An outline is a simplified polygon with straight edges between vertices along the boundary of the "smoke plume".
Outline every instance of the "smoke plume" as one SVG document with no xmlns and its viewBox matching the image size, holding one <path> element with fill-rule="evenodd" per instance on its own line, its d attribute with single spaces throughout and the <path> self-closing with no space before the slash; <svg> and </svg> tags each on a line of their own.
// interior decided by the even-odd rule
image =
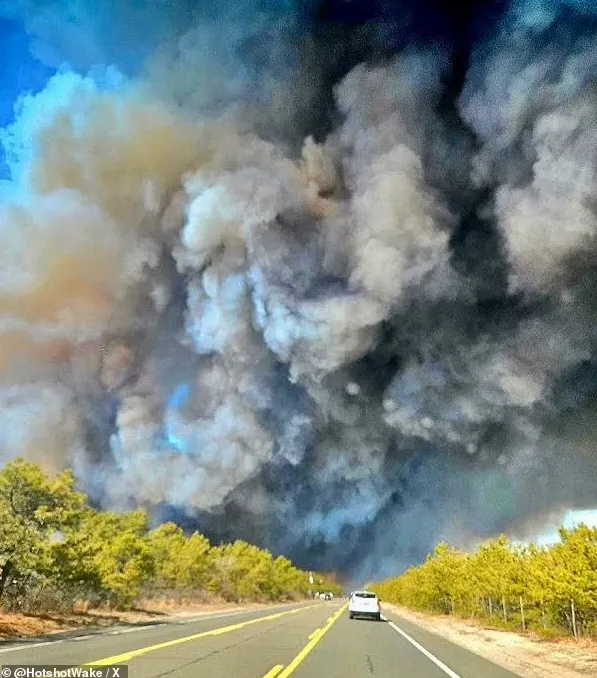
<svg viewBox="0 0 597 678">
<path fill-rule="evenodd" d="M 7 0 L 0 13 L 24 26 L 33 56 L 57 71 L 40 93 L 23 92 L 1 137 L 11 174 L 0 195 L 0 461 L 21 455 L 54 470 L 72 466 L 97 505 L 114 510 L 145 506 L 156 522 L 170 518 L 202 530 L 214 539 L 247 538 L 306 564 L 360 578 L 385 576 L 420 559 L 440 538 L 466 545 L 501 531 L 523 537 L 568 508 L 592 508 L 597 502 L 594 408 L 596 362 L 597 94 L 593 79 L 597 58 L 597 15 L 593 3 L 578 0 L 463 3 L 456 11 L 438 2 L 320 2 L 196 3 L 186 0 L 146 3 L 80 1 L 73 6 L 53 0 Z"/>
</svg>

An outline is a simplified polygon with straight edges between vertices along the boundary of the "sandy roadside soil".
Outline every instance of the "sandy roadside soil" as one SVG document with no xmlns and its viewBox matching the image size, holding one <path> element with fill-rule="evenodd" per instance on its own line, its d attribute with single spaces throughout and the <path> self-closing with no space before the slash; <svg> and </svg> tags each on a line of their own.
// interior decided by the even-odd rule
<svg viewBox="0 0 597 678">
<path fill-rule="evenodd" d="M 51 613 L 36 615 L 28 615 L 15 613 L 5 614 L 0 613 L 0 640 L 9 640 L 15 638 L 53 634 L 93 627 L 100 627 L 118 625 L 129 625 L 199 616 L 205 614 L 221 612 L 258 610 L 272 605 L 253 603 L 240 604 L 228 603 L 204 603 L 181 605 L 160 603 L 144 605 L 138 610 L 124 612 L 100 610 L 90 610 L 68 614 Z"/>
<path fill-rule="evenodd" d="M 557 641 L 544 641 L 510 632 L 483 628 L 458 619 L 447 617 L 437 617 L 407 610 L 397 606 L 387 604 L 383 606 L 396 614 L 469 650 L 525 678 L 597 678 L 597 641 L 583 640 L 577 642 L 572 639 L 564 639 Z"/>
</svg>

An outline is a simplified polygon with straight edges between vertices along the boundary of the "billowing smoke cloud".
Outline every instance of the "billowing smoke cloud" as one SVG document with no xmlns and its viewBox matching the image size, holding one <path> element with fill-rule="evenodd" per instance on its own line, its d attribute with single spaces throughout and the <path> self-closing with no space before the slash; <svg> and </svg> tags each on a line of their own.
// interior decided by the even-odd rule
<svg viewBox="0 0 597 678">
<path fill-rule="evenodd" d="M 41 93 L 22 97 L 13 123 L 1 133 L 13 178 L 2 191 L 0 277 L 0 459 L 23 455 L 53 469 L 73 466 L 83 487 L 105 508 L 148 507 L 157 521 L 172 517 L 218 538 L 246 537 L 314 567 L 334 568 L 357 577 L 382 576 L 418 560 L 440 538 L 466 545 L 502 530 L 521 536 L 566 507 L 592 507 L 597 501 L 597 459 L 592 449 L 596 346 L 595 171 L 597 100 L 592 84 L 597 16 L 589 2 L 514 2 L 502 13 L 488 3 L 453 11 L 431 1 L 415 11 L 408 3 L 381 3 L 376 14 L 358 4 L 263 2 L 243 10 L 179 0 L 138 9 L 135 4 L 81 2 L 66 16 L 63 3 L 12 0 L 2 6 L 6 15 L 24 23 L 35 55 L 59 70 Z"/>
</svg>

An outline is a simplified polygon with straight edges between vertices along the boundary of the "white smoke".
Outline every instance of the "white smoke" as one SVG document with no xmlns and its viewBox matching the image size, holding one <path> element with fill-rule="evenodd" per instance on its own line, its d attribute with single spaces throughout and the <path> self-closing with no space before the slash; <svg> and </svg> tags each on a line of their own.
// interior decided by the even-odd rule
<svg viewBox="0 0 597 678">
<path fill-rule="evenodd" d="M 461 100 L 463 115 L 480 137 L 482 145 L 475 162 L 475 180 L 480 183 L 499 182 L 495 205 L 496 218 L 504 237 L 512 269 L 511 284 L 513 289 L 557 292 L 563 285 L 562 276 L 569 266 L 571 258 L 591 251 L 596 233 L 594 202 L 597 99 L 589 85 L 597 60 L 594 38 L 576 37 L 565 51 L 549 45 L 538 48 L 533 38 L 537 31 L 553 22 L 556 11 L 545 3 L 536 3 L 536 11 L 525 14 L 527 26 L 519 26 L 514 18 L 505 24 L 503 34 L 490 54 L 473 69 Z"/>
<path fill-rule="evenodd" d="M 18 455 L 39 464 L 53 472 L 58 472 L 73 465 L 75 459 L 83 453 L 81 442 L 82 422 L 71 392 L 56 382 L 41 382 L 0 388 L 0 459 L 5 462 Z"/>
<path fill-rule="evenodd" d="M 320 104 L 321 70 L 301 68 L 294 10 L 276 23 L 248 11 L 211 33 L 217 13 L 199 21 L 184 0 L 173 17 L 161 3 L 137 17 L 148 34 L 141 65 L 129 53 L 119 71 L 110 63 L 122 55 L 123 38 L 104 34 L 103 19 L 81 6 L 68 35 L 59 35 L 61 3 L 9 2 L 5 11 L 23 16 L 40 55 L 63 68 L 39 94 L 21 99 L 14 124 L 1 134 L 14 178 L 1 188 L 0 225 L 4 238 L 0 262 L 0 454 L 3 461 L 20 454 L 52 468 L 75 467 L 82 482 L 111 507 L 172 505 L 191 513 L 213 509 L 235 498 L 253 515 L 272 511 L 285 528 L 279 542 L 294 548 L 335 542 L 366 528 L 382 542 L 394 520 L 409 537 L 378 550 L 383 560 L 449 534 L 463 540 L 511 525 L 550 506 L 549 494 L 561 473 L 548 424 L 558 409 L 556 392 L 569 373 L 595 355 L 594 306 L 591 290 L 597 105 L 590 83 L 597 55 L 591 39 L 544 45 L 541 36 L 559 17 L 547 3 L 516 3 L 493 45 L 477 52 L 459 103 L 460 121 L 443 119 L 443 64 L 435 52 L 411 49 L 380 64 L 359 63 L 333 86 L 333 128 L 320 140 L 299 131 Z M 480 222 L 489 215 L 503 241 L 505 261 L 475 261 L 479 278 L 496 268 L 509 276 L 510 296 L 492 316 L 476 307 L 475 284 L 454 264 L 460 207 L 478 187 L 491 192 L 492 202 L 476 215 Z M 584 455 L 568 473 L 583 478 L 591 466 Z M 535 471 L 541 479 L 542 496 L 529 497 L 528 486 Z M 462 121 L 475 132 L 478 144 L 472 160 Z M 260 476 L 279 473 L 279 491 Z M 113 5 L 115 16 L 130 17 L 130 7 Z M 145 75 L 134 80 L 122 74 L 132 69 Z M 132 27 L 130 45 L 143 43 Z M 480 260 L 472 243 L 466 255 Z"/>
</svg>

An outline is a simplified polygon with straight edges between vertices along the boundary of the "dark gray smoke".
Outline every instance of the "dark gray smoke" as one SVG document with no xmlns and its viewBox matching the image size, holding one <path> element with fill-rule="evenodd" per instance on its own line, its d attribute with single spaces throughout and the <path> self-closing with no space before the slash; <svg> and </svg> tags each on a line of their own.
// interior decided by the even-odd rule
<svg viewBox="0 0 597 678">
<path fill-rule="evenodd" d="M 20 454 L 53 469 L 74 466 L 83 487 L 105 508 L 148 507 L 157 521 L 173 518 L 218 539 L 243 537 L 292 556 L 299 563 L 359 577 L 382 576 L 418 560 L 441 538 L 466 546 L 501 531 L 525 537 L 567 508 L 588 508 L 597 503 L 594 415 L 597 298 L 596 218 L 597 96 L 592 77 L 597 63 L 597 12 L 589 1 L 464 3 L 459 10 L 442 9 L 442 3 L 255 3 L 251 7 L 181 1 L 150 4 L 84 1 L 72 7 L 56 1 L 9 0 L 1 11 L 25 24 L 34 54 L 60 70 L 41 93 L 21 99 L 15 121 L 2 135 L 13 178 L 2 188 L 0 275 L 0 454 L 4 461 Z"/>
</svg>

